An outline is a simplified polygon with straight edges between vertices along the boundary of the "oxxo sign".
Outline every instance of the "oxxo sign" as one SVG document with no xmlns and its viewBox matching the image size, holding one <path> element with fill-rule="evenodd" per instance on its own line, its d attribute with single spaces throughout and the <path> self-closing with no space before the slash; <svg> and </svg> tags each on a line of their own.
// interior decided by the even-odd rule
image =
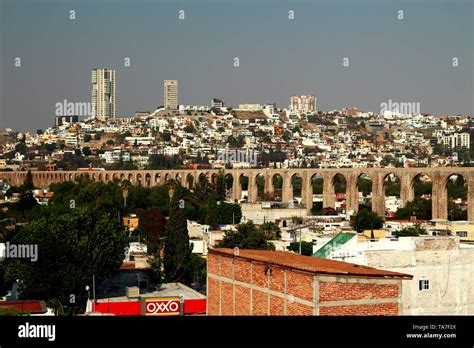
<svg viewBox="0 0 474 348">
<path fill-rule="evenodd" d="M 171 297 L 169 298 L 155 298 L 145 299 L 145 305 L 144 312 L 146 316 L 166 316 L 181 315 L 181 302 L 179 297 Z"/>
</svg>

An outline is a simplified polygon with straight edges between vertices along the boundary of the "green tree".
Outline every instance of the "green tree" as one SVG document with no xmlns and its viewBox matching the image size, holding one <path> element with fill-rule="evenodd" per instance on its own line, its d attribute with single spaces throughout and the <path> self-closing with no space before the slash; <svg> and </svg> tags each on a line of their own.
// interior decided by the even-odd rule
<svg viewBox="0 0 474 348">
<path fill-rule="evenodd" d="M 206 222 L 210 227 L 211 230 L 217 230 L 218 228 L 218 209 L 216 199 L 216 194 L 212 191 L 209 195 L 208 201 L 208 205 Z"/>
<path fill-rule="evenodd" d="M 397 231 L 394 233 L 397 237 L 414 236 L 418 236 L 421 234 L 426 234 L 426 230 L 422 228 L 419 224 L 415 224 L 415 225 L 410 227 L 406 227 Z"/>
<path fill-rule="evenodd" d="M 160 253 L 155 253 L 157 254 L 152 255 L 149 260 L 148 262 L 151 268 L 150 277 L 151 282 L 157 284 L 161 284 L 163 281 L 163 274 L 162 269 L 163 261 L 160 255 Z"/>
<path fill-rule="evenodd" d="M 258 227 L 259 231 L 263 232 L 267 239 L 276 239 L 276 240 L 281 238 L 281 230 L 279 226 L 273 222 L 265 222 Z"/>
<path fill-rule="evenodd" d="M 432 203 L 431 199 L 424 199 L 417 197 L 412 201 L 407 202 L 406 206 L 398 209 L 395 215 L 396 219 L 409 219 L 413 216 L 416 216 L 417 219 L 426 220 L 430 220 L 432 217 Z"/>
<path fill-rule="evenodd" d="M 217 197 L 215 198 L 219 201 L 224 201 L 226 197 L 226 180 L 223 174 L 221 172 L 218 176 L 217 180 L 216 191 Z"/>
<path fill-rule="evenodd" d="M 29 169 L 28 171 L 25 178 L 23 185 L 24 190 L 34 190 L 35 188 L 33 181 L 33 177 L 31 172 Z"/>
<path fill-rule="evenodd" d="M 240 224 L 236 226 L 236 231 L 227 231 L 225 234 L 222 242 L 216 245 L 216 247 L 221 248 L 231 248 L 238 247 L 242 249 L 253 249 L 270 250 L 274 250 L 274 245 L 268 242 L 267 238 L 262 230 L 258 230 L 252 221 L 248 221 L 248 222 Z"/>
<path fill-rule="evenodd" d="M 231 203 L 225 202 L 223 201 L 218 207 L 219 223 L 222 224 L 236 224 L 240 223 L 242 216 L 242 212 L 240 204 L 235 203 Z"/>
<path fill-rule="evenodd" d="M 15 152 L 17 152 L 23 155 L 29 150 L 24 142 L 21 142 L 15 145 Z"/>
<path fill-rule="evenodd" d="M 182 209 L 181 193 L 178 188 L 172 197 L 170 205 L 169 219 L 166 225 L 164 245 L 164 257 L 163 262 L 166 282 L 182 282 L 189 285 L 192 281 L 191 259 L 192 249 L 189 240 L 189 236 L 187 226 L 187 222 L 184 209 Z"/>
<path fill-rule="evenodd" d="M 192 282 L 195 284 L 201 285 L 205 285 L 207 280 L 207 263 L 205 259 L 199 255 L 195 254 L 191 254 L 191 268 L 190 272 L 192 276 Z"/>
<path fill-rule="evenodd" d="M 302 241 L 301 244 L 301 253 L 302 255 L 311 256 L 313 255 L 313 244 L 310 242 Z M 291 242 L 287 249 L 296 253 L 299 253 L 300 242 Z"/>
<path fill-rule="evenodd" d="M 90 156 L 92 152 L 91 151 L 89 147 L 83 147 L 82 150 L 83 155 L 87 157 L 88 156 Z"/>
<path fill-rule="evenodd" d="M 83 311 L 86 297 L 85 286 L 91 285 L 93 274 L 97 281 L 101 281 L 120 266 L 123 260 L 128 238 L 126 233 L 117 219 L 104 212 L 89 208 L 78 208 L 59 213 L 52 207 L 41 207 L 42 213 L 40 218 L 31 221 L 14 234 L 12 241 L 16 244 L 38 245 L 38 256 L 35 262 L 25 259 L 11 259 L 7 261 L 6 278 L 10 280 L 20 279 L 22 283 L 21 288 L 21 299 L 42 299 L 63 305 L 67 305 L 72 312 Z M 70 303 L 70 294 L 75 294 L 77 303 Z"/>
<path fill-rule="evenodd" d="M 352 223 L 353 228 L 358 232 L 362 232 L 366 230 L 378 229 L 382 227 L 383 223 L 383 219 L 374 212 L 367 209 L 361 209 L 357 214 L 354 219 Z"/>
</svg>

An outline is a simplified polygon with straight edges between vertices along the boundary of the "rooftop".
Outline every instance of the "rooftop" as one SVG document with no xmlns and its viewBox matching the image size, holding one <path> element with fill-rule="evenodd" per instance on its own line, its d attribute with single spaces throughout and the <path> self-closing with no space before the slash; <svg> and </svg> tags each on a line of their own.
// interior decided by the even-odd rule
<svg viewBox="0 0 474 348">
<path fill-rule="evenodd" d="M 144 294 L 140 294 L 140 298 L 170 297 L 174 297 L 183 296 L 184 300 L 205 299 L 206 296 L 191 288 L 181 283 L 166 283 L 161 285 L 157 291 L 149 292 Z M 139 298 L 130 298 L 126 296 L 120 296 L 114 297 L 101 299 L 97 300 L 98 303 L 105 302 L 118 302 L 135 301 L 139 301 Z"/>
<path fill-rule="evenodd" d="M 345 275 L 360 277 L 395 278 L 410 279 L 414 276 L 407 274 L 382 270 L 374 268 L 345 262 L 337 261 L 314 257 L 301 255 L 288 252 L 265 250 L 239 250 L 239 256 L 234 256 L 234 250 L 225 248 L 216 248 L 214 249 L 209 249 L 209 254 L 219 254 L 272 264 L 303 271 L 320 274 Z"/>
</svg>

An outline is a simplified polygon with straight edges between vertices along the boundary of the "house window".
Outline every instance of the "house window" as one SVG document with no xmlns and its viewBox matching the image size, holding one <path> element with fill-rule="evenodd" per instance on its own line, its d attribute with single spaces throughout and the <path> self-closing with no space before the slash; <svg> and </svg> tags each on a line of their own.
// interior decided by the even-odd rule
<svg viewBox="0 0 474 348">
<path fill-rule="evenodd" d="M 425 290 L 429 290 L 429 280 L 427 279 L 423 279 L 419 280 L 419 290 L 421 291 Z"/>
<path fill-rule="evenodd" d="M 456 235 L 460 237 L 467 237 L 468 235 L 467 231 L 459 231 L 455 233 L 457 234 Z"/>
</svg>

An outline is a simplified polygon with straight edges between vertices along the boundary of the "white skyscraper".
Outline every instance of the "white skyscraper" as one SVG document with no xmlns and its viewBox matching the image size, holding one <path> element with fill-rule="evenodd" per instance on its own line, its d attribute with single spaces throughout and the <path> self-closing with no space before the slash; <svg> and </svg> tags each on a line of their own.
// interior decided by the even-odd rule
<svg viewBox="0 0 474 348">
<path fill-rule="evenodd" d="M 174 110 L 178 109 L 178 81 L 176 80 L 164 80 L 164 106 L 166 109 L 170 109 Z"/>
<path fill-rule="evenodd" d="M 116 74 L 115 70 L 107 69 L 92 69 L 92 103 L 94 107 L 96 118 L 103 120 L 116 117 Z"/>
</svg>

